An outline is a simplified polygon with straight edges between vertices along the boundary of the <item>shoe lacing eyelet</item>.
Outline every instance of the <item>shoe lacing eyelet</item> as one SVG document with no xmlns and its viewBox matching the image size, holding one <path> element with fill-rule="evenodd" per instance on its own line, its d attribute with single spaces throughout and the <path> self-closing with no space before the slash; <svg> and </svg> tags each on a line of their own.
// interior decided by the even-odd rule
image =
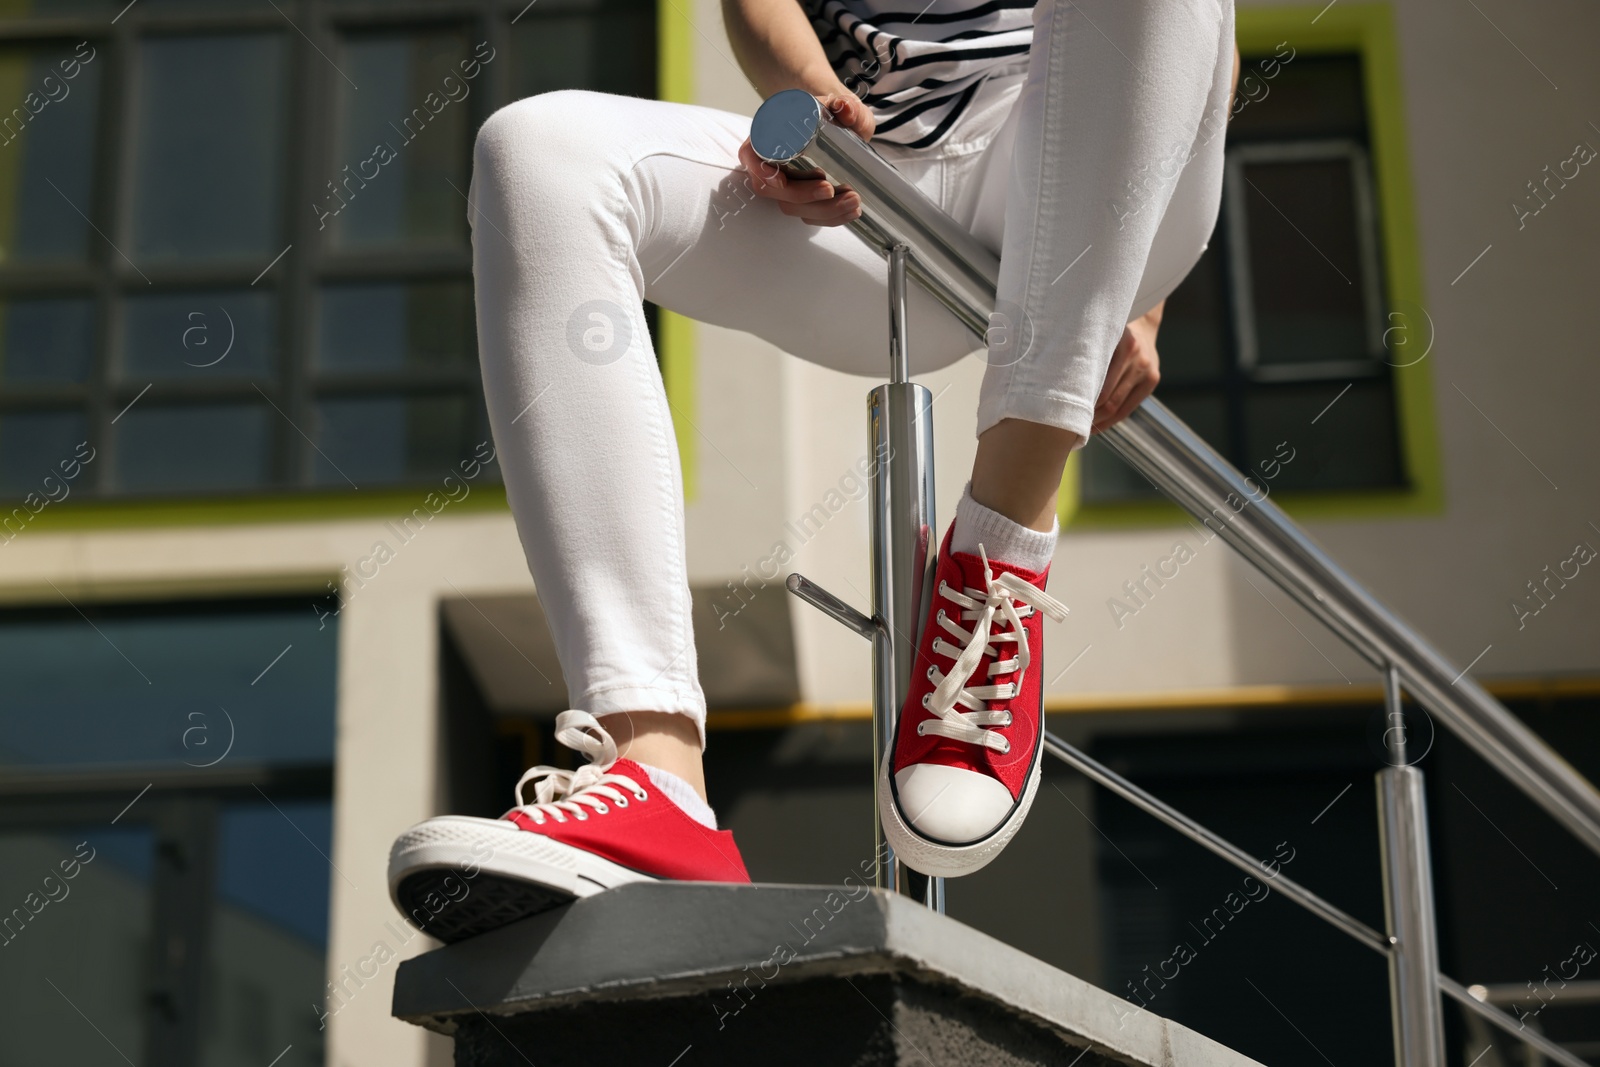
<svg viewBox="0 0 1600 1067">
<path fill-rule="evenodd" d="M 916 728 L 916 732 L 918 736 L 925 736 L 925 728 L 929 720 L 925 720 L 919 723 Z"/>
<path fill-rule="evenodd" d="M 587 821 L 588 817 L 587 813 L 580 812 L 575 815 L 576 821 Z"/>
<path fill-rule="evenodd" d="M 925 709 L 931 709 L 931 693 L 923 695 L 921 703 Z"/>
<path fill-rule="evenodd" d="M 935 676 L 935 672 L 936 668 L 930 664 L 926 674 L 927 678 L 931 681 L 936 681 Z"/>
<path fill-rule="evenodd" d="M 610 808 L 602 804 L 597 806 L 593 809 L 595 813 L 603 815 L 609 813 Z"/>
<path fill-rule="evenodd" d="M 639 802 L 644 802 L 648 800 L 648 793 L 642 789 L 634 795 Z"/>
<path fill-rule="evenodd" d="M 1008 754 L 1011 748 L 1011 745 L 1009 741 L 1002 738 L 1004 742 L 1003 746 L 999 750 L 1000 754 L 1003 755 Z"/>
<path fill-rule="evenodd" d="M 626 808 L 630 802 L 625 797 L 620 797 L 613 803 L 620 808 Z"/>
</svg>

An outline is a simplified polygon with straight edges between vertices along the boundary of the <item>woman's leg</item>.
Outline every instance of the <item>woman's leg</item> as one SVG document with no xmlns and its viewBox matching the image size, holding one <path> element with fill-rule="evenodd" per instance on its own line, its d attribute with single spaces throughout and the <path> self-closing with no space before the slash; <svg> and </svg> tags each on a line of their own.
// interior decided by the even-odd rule
<svg viewBox="0 0 1600 1067">
<path fill-rule="evenodd" d="M 1055 505 L 1064 463 L 1088 435 L 1111 355 L 1127 323 L 1166 295 L 1198 259 L 1215 219 L 1221 176 L 1221 133 L 1207 140 L 1203 120 L 1209 108 L 1224 116 L 1232 54 L 1230 0 L 1043 0 L 1035 10 L 1035 37 L 1021 93 L 978 169 L 976 194 L 958 198 L 964 223 L 992 245 L 997 211 L 1003 205 L 1000 276 L 978 413 L 979 444 L 971 483 L 938 556 L 933 591 L 893 745 L 880 770 L 879 811 L 887 839 L 898 856 L 925 873 L 955 877 L 982 868 L 1004 848 L 1025 818 L 1039 786 L 1042 755 L 1043 619 L 1064 620 L 1067 608 L 1043 591 L 1055 545 Z"/>
<path fill-rule="evenodd" d="M 479 339 L 486 397 L 508 495 L 575 708 L 605 717 L 625 756 L 671 771 L 704 792 L 700 769 L 705 703 L 699 682 L 685 563 L 682 483 L 670 408 L 641 311 L 643 297 L 697 319 L 755 333 L 794 354 L 846 370 L 869 373 L 883 361 L 888 339 L 883 262 L 843 228 L 807 226 L 750 193 L 736 159 L 749 119 L 700 107 L 575 91 L 535 96 L 504 108 L 486 121 L 476 144 L 471 203 Z M 953 317 L 919 289 L 912 303 L 922 368 L 952 361 L 976 347 Z"/>
<path fill-rule="evenodd" d="M 979 442 L 971 486 L 973 499 L 1034 530 L 1051 530 L 1062 471 L 1069 453 L 1085 443 L 1109 360 L 1127 323 L 1160 302 L 1187 274 L 1205 247 L 1217 215 L 1233 57 L 1232 0 L 1171 0 L 1133 4 L 1113 0 L 1042 0 L 1037 8 L 1030 70 L 1004 138 L 1015 147 L 991 182 L 1006 180 L 1003 247 L 997 317 L 1024 349 L 992 346 L 979 406 Z"/>
</svg>

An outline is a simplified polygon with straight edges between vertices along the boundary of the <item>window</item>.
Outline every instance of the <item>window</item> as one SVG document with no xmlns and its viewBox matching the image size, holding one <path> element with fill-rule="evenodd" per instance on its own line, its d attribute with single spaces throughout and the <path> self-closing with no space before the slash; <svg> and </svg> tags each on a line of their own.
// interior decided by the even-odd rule
<svg viewBox="0 0 1600 1067">
<path fill-rule="evenodd" d="M 310 601 L 302 599 L 190 604 L 17 610 L 0 614 L 0 667 L 9 688 L 0 712 L 0 998 L 30 1026 L 11 1026 L 0 1063 L 86 1063 L 118 1058 L 140 1063 L 246 1065 L 305 1067 L 322 1063 L 323 1027 L 315 1008 L 326 996 L 331 840 L 337 619 L 320 620 Z"/>
<path fill-rule="evenodd" d="M 488 433 L 478 376 L 466 202 L 473 135 L 489 112 L 519 96 L 574 86 L 653 96 L 655 20 L 648 0 L 431 0 L 403 5 L 357 0 L 35 0 L 0 4 L 0 489 L 21 498 L 65 461 L 85 459 L 71 489 L 87 497 L 171 497 L 421 484 L 468 457 Z"/>
<path fill-rule="evenodd" d="M 1391 355 L 1393 316 L 1388 314 L 1361 59 L 1357 54 L 1297 55 L 1285 44 L 1275 54 L 1244 56 L 1235 113 L 1228 130 L 1223 205 L 1209 249 L 1168 302 L 1158 341 L 1164 371 L 1157 396 L 1230 462 L 1272 489 L 1327 491 L 1396 488 L 1406 485 L 1392 371 L 1404 362 Z M 1082 492 L 1089 503 L 1154 498 L 1157 491 L 1101 442 L 1093 439 L 1083 453 Z"/>
</svg>

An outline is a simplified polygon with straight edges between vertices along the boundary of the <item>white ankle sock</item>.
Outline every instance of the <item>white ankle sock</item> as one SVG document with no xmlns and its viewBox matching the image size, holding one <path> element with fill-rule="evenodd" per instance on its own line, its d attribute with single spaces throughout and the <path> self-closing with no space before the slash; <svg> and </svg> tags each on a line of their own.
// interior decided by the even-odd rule
<svg viewBox="0 0 1600 1067">
<path fill-rule="evenodd" d="M 979 503 L 972 498 L 969 481 L 957 506 L 951 550 L 976 555 L 981 543 L 990 561 L 998 561 L 1033 572 L 1041 571 L 1051 562 L 1059 530 L 1059 522 L 1053 519 L 1051 531 L 1043 532 L 1026 527 Z"/>
<path fill-rule="evenodd" d="M 717 830 L 717 821 L 714 812 L 687 781 L 672 773 L 657 767 L 641 763 L 655 788 L 672 800 L 687 815 L 708 829 Z"/>
</svg>

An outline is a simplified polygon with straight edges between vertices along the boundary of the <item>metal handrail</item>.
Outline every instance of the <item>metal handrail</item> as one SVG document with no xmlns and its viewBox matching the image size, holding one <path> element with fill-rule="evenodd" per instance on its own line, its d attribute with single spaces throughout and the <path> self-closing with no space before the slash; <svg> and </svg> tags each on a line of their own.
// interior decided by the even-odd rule
<svg viewBox="0 0 1600 1067">
<path fill-rule="evenodd" d="M 1256 486 L 1221 457 L 1163 405 L 1151 397 L 1128 420 L 1104 434 L 1109 445 L 1167 495 L 1205 523 L 1377 669 L 1397 668 L 1405 688 L 1480 756 L 1593 850 L 1600 855 L 1600 792 L 1463 671 L 1458 670 L 1349 575 Z"/>
<path fill-rule="evenodd" d="M 1396 938 L 1382 934 L 1280 873 L 1265 874 L 1270 866 L 1139 787 L 1051 732 L 1044 732 L 1045 751 L 1241 870 L 1260 875 L 1285 897 L 1367 947 L 1387 956 L 1396 948 Z M 1479 999 L 1457 981 L 1441 972 L 1435 972 L 1435 979 L 1440 990 L 1505 1032 L 1539 1049 L 1545 1055 L 1569 1067 L 1590 1067 L 1584 1061 L 1538 1032 L 1524 1028 L 1514 1016 L 1489 1002 L 1493 997 Z"/>
<path fill-rule="evenodd" d="M 1402 684 L 1475 752 L 1600 855 L 1600 792 L 1490 695 L 1363 588 L 1256 486 L 1153 397 L 1102 437 L 1124 460 L 1238 551 L 1241 555 L 1385 675 L 1390 711 L 1397 712 Z M 884 257 L 904 257 L 904 269 L 982 339 L 994 313 L 1000 261 L 856 135 L 827 121 L 814 96 L 790 89 L 770 97 L 752 121 L 751 142 L 758 155 L 797 176 L 819 176 L 859 193 L 863 214 L 849 226 Z M 1445 995 L 1566 1067 L 1586 1067 L 1585 1062 L 1438 971 L 1432 931 L 1433 911 L 1420 778 L 1410 766 L 1380 771 L 1380 807 L 1387 828 L 1415 837 L 1385 844 L 1386 907 L 1399 902 L 1424 913 L 1404 917 L 1415 945 L 1378 932 L 1279 873 L 1272 881 L 1291 900 L 1390 960 L 1397 1055 L 1406 1065 L 1436 1062 L 1441 1055 L 1436 994 Z M 1052 734 L 1044 734 L 1045 750 L 1237 867 L 1254 873 L 1265 868 L 1260 861 Z M 874 622 L 818 590 L 813 602 L 861 633 Z M 1415 1032 L 1418 994 L 1434 1001 L 1422 1034 Z M 1413 869 L 1390 872 L 1391 861 Z"/>
<path fill-rule="evenodd" d="M 1046 752 L 1153 816 L 1243 871 L 1268 878 L 1273 887 L 1306 909 L 1375 951 L 1388 952 L 1394 939 L 1380 933 L 1281 873 L 1267 874 L 1268 865 L 1144 790 L 1057 736 L 1046 731 L 1043 739 Z"/>
<path fill-rule="evenodd" d="M 1592 1067 L 1588 1063 L 1552 1040 L 1539 1031 L 1525 1026 L 1510 1014 L 1474 997 L 1467 988 L 1448 976 L 1440 974 L 1438 980 L 1440 990 L 1467 1009 L 1513 1037 L 1537 1049 L 1551 1059 L 1568 1067 Z"/>
<path fill-rule="evenodd" d="M 1247 559 L 1379 670 L 1396 667 L 1406 688 L 1484 759 L 1600 855 L 1600 792 L 1499 703 L 1367 592 L 1252 482 L 1219 455 L 1153 396 L 1120 424 L 1101 434 L 1110 446 L 1168 496 L 1223 537 Z M 909 272 L 982 338 L 994 310 L 1000 261 L 854 133 L 825 120 L 811 95 L 791 89 L 771 97 L 752 122 L 751 141 L 759 155 L 794 172 L 818 172 L 857 191 L 863 201 L 863 216 L 848 225 L 886 257 L 893 244 L 905 244 L 910 250 Z"/>
</svg>

